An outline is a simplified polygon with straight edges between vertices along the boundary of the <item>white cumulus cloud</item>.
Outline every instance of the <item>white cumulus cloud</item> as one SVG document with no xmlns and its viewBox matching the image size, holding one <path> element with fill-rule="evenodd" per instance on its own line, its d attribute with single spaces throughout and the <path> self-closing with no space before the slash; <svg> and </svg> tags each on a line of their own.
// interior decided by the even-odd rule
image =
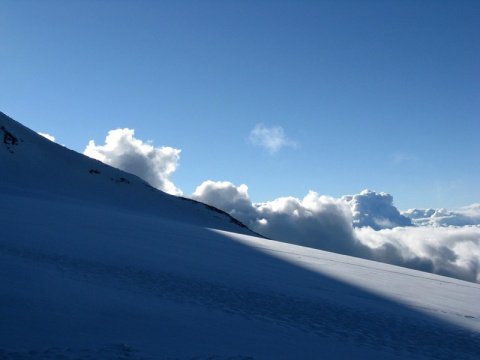
<svg viewBox="0 0 480 360">
<path fill-rule="evenodd" d="M 262 147 L 268 151 L 272 155 L 279 151 L 283 147 L 289 146 L 290 147 L 294 147 L 297 145 L 296 142 L 286 137 L 284 130 L 281 126 L 277 126 L 267 127 L 262 123 L 258 123 L 250 133 L 249 138 L 248 138 L 251 144 Z"/>
<path fill-rule="evenodd" d="M 360 253 L 367 257 L 366 247 L 357 241 L 354 235 L 350 207 L 344 200 L 320 195 L 315 192 L 311 191 L 302 199 L 291 197 L 284 197 L 262 203 L 252 203 L 248 195 L 246 185 L 236 186 L 229 182 L 219 182 L 207 181 L 198 187 L 191 197 L 228 212 L 253 230 L 267 237 L 295 244 L 353 255 Z"/>
<path fill-rule="evenodd" d="M 183 193 L 171 182 L 171 176 L 178 166 L 181 150 L 175 149 L 171 147 L 155 147 L 150 144 L 135 138 L 133 129 L 124 128 L 109 131 L 105 141 L 105 145 L 97 145 L 91 139 L 83 154 L 101 161 L 107 164 L 136 175 L 145 180 L 151 185 L 165 192 L 176 195 L 180 195 Z"/>
<path fill-rule="evenodd" d="M 360 194 L 343 196 L 342 198 L 349 203 L 353 218 L 353 225 L 356 227 L 370 227 L 376 230 L 387 228 L 392 228 L 400 226 L 411 226 L 413 225 L 410 219 L 400 213 L 393 203 L 393 197 L 389 194 L 381 192 L 379 193 L 369 190 L 363 190 Z"/>
<path fill-rule="evenodd" d="M 344 201 L 310 191 L 303 199 L 292 197 L 285 197 L 263 203 L 253 204 L 257 211 L 257 217 L 255 222 L 250 222 L 254 231 L 272 238 L 299 245 L 345 254 L 364 257 L 368 257 L 368 249 L 356 241 L 353 230 L 351 214 L 347 205 Z"/>
<path fill-rule="evenodd" d="M 255 210 L 249 198 L 247 185 L 242 184 L 238 187 L 227 181 L 219 182 L 214 182 L 210 180 L 207 180 L 197 187 L 191 198 L 208 204 L 214 206 L 227 212 L 238 219 L 248 219 L 255 216 Z"/>
</svg>

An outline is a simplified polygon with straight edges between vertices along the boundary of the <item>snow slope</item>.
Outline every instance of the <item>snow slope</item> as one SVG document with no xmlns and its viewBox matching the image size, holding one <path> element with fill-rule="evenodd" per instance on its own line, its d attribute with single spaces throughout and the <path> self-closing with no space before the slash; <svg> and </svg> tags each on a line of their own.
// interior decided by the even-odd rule
<svg viewBox="0 0 480 360">
<path fill-rule="evenodd" d="M 136 177 L 107 166 L 52 143 L 0 113 L 1 135 L 10 134 L 0 144 L 0 215 L 2 222 L 0 229 L 0 359 L 406 359 L 477 359 L 480 354 L 480 285 L 430 274 L 255 237 L 252 233 L 225 214 L 202 204 L 173 197 L 153 189 Z"/>
<path fill-rule="evenodd" d="M 188 222 L 203 226 L 219 226 L 223 229 L 249 234 L 256 234 L 224 212 L 199 202 L 167 194 L 152 187 L 143 180 L 133 175 L 112 167 L 63 147 L 41 136 L 0 112 L 0 137 L 4 137 L 0 158 L 2 162 L 2 171 L 0 182 L 4 190 L 8 187 L 10 193 L 23 194 L 43 198 L 55 199 L 61 201 L 81 201 L 92 206 L 108 208 L 112 207 L 121 208 L 127 211 L 137 211 L 181 222 L 186 218 Z"/>
</svg>

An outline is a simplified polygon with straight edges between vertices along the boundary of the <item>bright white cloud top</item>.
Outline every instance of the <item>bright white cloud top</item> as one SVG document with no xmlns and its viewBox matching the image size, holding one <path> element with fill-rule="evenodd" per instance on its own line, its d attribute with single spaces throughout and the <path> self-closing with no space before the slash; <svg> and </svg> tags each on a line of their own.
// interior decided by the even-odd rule
<svg viewBox="0 0 480 360">
<path fill-rule="evenodd" d="M 105 145 L 96 145 L 92 139 L 85 149 L 84 154 L 105 163 L 136 175 L 146 180 L 153 186 L 161 190 L 171 194 L 178 195 L 182 194 L 181 190 L 176 188 L 170 178 L 173 173 L 177 168 L 181 150 L 163 146 L 156 148 L 152 145 L 135 138 L 133 129 L 124 128 L 110 131 L 105 140 Z"/>
<path fill-rule="evenodd" d="M 365 190 L 356 195 L 344 196 L 342 199 L 346 201 L 350 206 L 353 218 L 353 225 L 356 227 L 370 227 L 375 230 L 398 227 L 399 226 L 412 226 L 412 222 L 408 217 L 401 215 L 397 208 L 393 205 L 393 196 L 384 192 L 378 193 L 373 191 Z"/>
</svg>

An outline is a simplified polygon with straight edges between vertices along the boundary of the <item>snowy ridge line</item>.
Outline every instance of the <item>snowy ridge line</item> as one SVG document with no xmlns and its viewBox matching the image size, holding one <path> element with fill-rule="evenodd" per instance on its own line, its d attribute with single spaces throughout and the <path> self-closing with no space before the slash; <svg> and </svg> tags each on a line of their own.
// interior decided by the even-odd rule
<svg viewBox="0 0 480 360">
<path fill-rule="evenodd" d="M 239 227 L 239 232 L 243 232 L 260 237 L 264 236 L 253 231 L 243 223 L 226 212 L 215 207 L 193 199 L 169 194 L 154 187 L 139 176 L 74 151 L 47 139 L 0 111 L 1 134 L 6 131 L 16 140 L 14 144 L 5 144 L 12 156 L 6 156 L 7 165 L 11 166 L 15 175 L 13 179 L 5 173 L 5 186 L 9 186 L 18 193 L 22 191 L 33 193 L 34 191 L 46 196 L 64 200 L 79 201 L 97 206 L 101 204 L 122 208 L 128 208 L 118 198 L 136 197 L 144 199 L 154 193 L 151 198 L 147 201 L 150 209 L 143 205 L 142 210 L 155 215 L 166 215 L 164 211 L 167 207 L 178 208 L 182 211 L 188 209 L 206 213 L 201 216 L 224 220 L 235 227 Z M 31 177 L 40 175 L 44 184 L 31 182 Z M 123 192 L 111 185 L 126 185 Z M 22 172 L 25 168 L 30 168 L 28 175 Z M 38 157 L 37 161 L 32 161 L 32 154 Z M 25 181 L 19 187 L 19 180 Z M 54 183 L 62 185 L 55 188 Z M 72 175 L 65 175 L 68 171 Z M 186 203 L 194 205 L 189 207 Z"/>
<path fill-rule="evenodd" d="M 233 223 L 239 226 L 239 227 L 249 231 L 250 232 L 255 236 L 266 239 L 268 239 L 268 238 L 252 230 L 247 226 L 239 220 L 234 217 L 227 212 L 220 209 L 211 205 L 207 204 L 203 202 L 181 196 L 177 197 L 184 201 L 190 202 L 195 204 L 198 206 L 202 206 L 227 218 L 229 222 Z"/>
<path fill-rule="evenodd" d="M 142 294 L 151 297 L 163 298 L 170 301 L 208 308 L 214 311 L 220 311 L 229 316 L 239 316 L 254 321 L 273 322 L 280 326 L 315 334 L 323 338 L 331 338 L 380 350 L 388 350 L 401 355 L 420 355 L 432 359 L 475 359 L 480 352 L 480 334 L 432 319 L 417 318 L 386 312 L 374 312 L 353 306 L 340 305 L 328 300 L 314 301 L 272 292 L 253 291 L 248 289 L 165 272 L 157 272 L 133 266 L 122 266 L 57 255 L 53 255 L 10 247 L 2 246 L 0 250 L 3 255 L 17 258 L 57 272 L 72 279 L 95 284 L 122 292 Z"/>
</svg>

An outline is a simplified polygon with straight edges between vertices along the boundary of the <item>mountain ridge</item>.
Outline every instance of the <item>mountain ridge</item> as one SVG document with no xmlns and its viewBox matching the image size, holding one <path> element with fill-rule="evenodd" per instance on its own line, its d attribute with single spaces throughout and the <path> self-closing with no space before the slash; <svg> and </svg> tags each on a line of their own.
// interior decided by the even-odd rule
<svg viewBox="0 0 480 360">
<path fill-rule="evenodd" d="M 154 198 L 140 210 L 144 211 L 150 211 L 166 217 L 165 211 L 161 211 L 160 202 L 167 202 L 174 206 L 185 209 L 190 209 L 181 203 L 188 203 L 200 208 L 198 212 L 210 212 L 211 216 L 217 218 L 221 217 L 238 227 L 235 231 L 258 236 L 262 236 L 254 232 L 241 222 L 225 212 L 217 208 L 192 199 L 171 195 L 153 187 L 144 180 L 135 175 L 113 167 L 74 151 L 47 139 L 1 112 L 0 113 L 0 128 L 3 133 L 3 145 L 11 156 L 2 156 L 2 162 L 9 170 L 2 178 L 21 187 L 33 188 L 44 191 L 53 196 L 69 196 L 76 195 L 75 190 L 85 188 L 82 183 L 90 181 L 102 187 L 102 191 L 113 192 L 112 184 L 129 185 L 136 188 L 129 191 L 137 193 L 130 196 L 145 196 L 145 191 L 149 191 Z M 99 204 L 110 200 L 110 206 L 130 207 L 128 202 L 112 202 L 111 194 L 107 197 L 98 197 L 98 192 L 93 199 L 90 193 L 82 193 L 77 196 L 77 200 L 89 200 Z M 47 185 L 52 183 L 54 177 L 70 184 L 64 188 L 57 188 L 53 189 Z M 27 176 L 21 171 L 20 166 L 28 167 L 32 173 Z M 230 229 L 229 225 L 223 225 L 215 224 L 225 230 Z M 124 190 L 121 194 L 117 192 L 118 198 L 126 195 Z M 25 151 L 24 147 L 34 147 Z M 21 159 L 14 159 L 17 155 Z M 58 160 L 53 162 L 47 159 Z M 17 161 L 22 164 L 13 164 Z M 212 219 L 203 219 L 210 222 Z"/>
</svg>

